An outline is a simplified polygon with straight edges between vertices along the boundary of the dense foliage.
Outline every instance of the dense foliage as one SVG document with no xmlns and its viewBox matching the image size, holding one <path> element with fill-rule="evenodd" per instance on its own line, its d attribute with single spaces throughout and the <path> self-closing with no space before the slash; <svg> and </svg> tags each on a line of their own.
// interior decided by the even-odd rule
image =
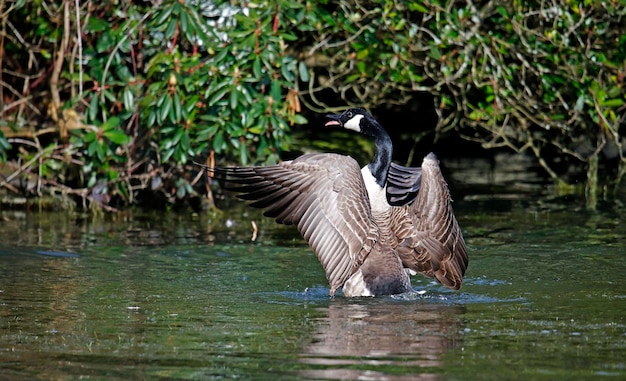
<svg viewBox="0 0 626 381">
<path fill-rule="evenodd" d="M 373 108 L 405 104 L 422 92 L 432 93 L 440 119 L 433 133 L 444 135 L 453 132 L 481 143 L 485 148 L 504 147 L 520 152 L 531 152 L 550 175 L 562 182 L 570 180 L 562 167 L 586 165 L 590 205 L 594 206 L 598 174 L 603 185 L 618 186 L 626 170 L 624 139 L 626 52 L 626 8 L 617 1 L 580 2 L 566 1 L 412 1 L 375 0 L 362 2 L 285 0 L 252 2 L 169 0 L 158 2 L 86 2 L 63 0 L 0 0 L 2 18 L 0 107 L 0 186 L 13 193 L 63 192 L 100 205 L 131 204 L 144 192 L 160 193 L 170 202 L 190 196 L 199 178 L 191 178 L 191 161 L 216 155 L 245 164 L 275 162 L 290 143 L 290 127 L 306 123 L 305 113 L 329 111 L 329 104 L 350 104 Z"/>
<path fill-rule="evenodd" d="M 307 122 L 301 115 L 294 84 L 298 70 L 298 61 L 286 52 L 288 41 L 296 38 L 279 19 L 279 7 L 234 7 L 224 1 L 200 5 L 182 1 L 165 1 L 157 6 L 149 3 L 85 2 L 76 10 L 74 1 L 34 1 L 12 3 L 5 11 L 5 32 L 8 36 L 4 55 L 13 59 L 4 64 L 3 75 L 11 78 L 3 91 L 8 97 L 5 124 L 13 128 L 6 135 L 20 138 L 2 139 L 2 155 L 7 156 L 9 142 L 27 148 L 18 154 L 26 164 L 19 171 L 36 174 L 36 181 L 52 187 L 70 184 L 89 199 L 107 203 L 112 195 L 132 203 L 136 193 L 144 189 L 162 189 L 167 196 L 182 198 L 194 191 L 184 173 L 190 170 L 183 165 L 210 152 L 233 156 L 241 163 L 274 161 L 289 142 L 289 124 Z M 33 121 L 32 115 L 43 116 L 57 128 L 47 131 L 57 136 L 45 136 L 40 129 L 25 143 L 23 134 Z"/>
<path fill-rule="evenodd" d="M 578 180 L 567 173 L 569 168 L 587 167 L 588 206 L 594 208 L 600 167 L 603 171 L 600 185 L 618 187 L 626 171 L 625 121 L 626 113 L 624 82 L 626 75 L 626 8 L 624 1 L 465 1 L 435 0 L 408 2 L 392 1 L 340 2 L 333 23 L 329 23 L 311 44 L 322 56 L 330 57 L 323 83 L 339 92 L 351 103 L 376 105 L 407 102 L 417 92 L 426 91 L 434 95 L 435 108 L 440 118 L 435 133 L 444 134 L 453 127 L 467 139 L 479 142 L 486 148 L 504 147 L 519 152 L 530 152 L 553 178 L 560 182 Z"/>
</svg>

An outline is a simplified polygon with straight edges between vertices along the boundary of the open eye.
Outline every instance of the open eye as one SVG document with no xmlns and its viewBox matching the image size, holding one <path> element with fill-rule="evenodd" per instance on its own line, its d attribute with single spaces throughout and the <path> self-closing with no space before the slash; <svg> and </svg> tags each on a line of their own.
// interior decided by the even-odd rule
<svg viewBox="0 0 626 381">
<path fill-rule="evenodd" d="M 348 111 L 347 114 L 348 118 L 351 118 L 353 115 L 354 114 L 350 111 Z"/>
</svg>

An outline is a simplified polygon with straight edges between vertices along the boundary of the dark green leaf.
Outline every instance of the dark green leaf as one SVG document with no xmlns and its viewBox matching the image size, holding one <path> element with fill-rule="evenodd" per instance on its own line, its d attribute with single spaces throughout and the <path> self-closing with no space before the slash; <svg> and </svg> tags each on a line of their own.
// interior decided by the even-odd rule
<svg viewBox="0 0 626 381">
<path fill-rule="evenodd" d="M 103 33 L 97 41 L 96 44 L 96 49 L 98 53 L 103 53 L 107 52 L 111 49 L 112 49 L 115 43 L 115 42 L 109 31 L 108 30 Z"/>
<path fill-rule="evenodd" d="M 212 106 L 224 98 L 225 94 L 229 91 L 230 88 L 226 86 L 222 86 L 222 87 L 212 94 L 207 94 L 207 96 L 210 96 L 208 103 L 209 106 Z"/>
<path fill-rule="evenodd" d="M 305 117 L 300 114 L 296 114 L 289 117 L 289 120 L 295 124 L 307 124 L 308 122 L 308 121 Z"/>
<path fill-rule="evenodd" d="M 84 32 L 87 33 L 101 32 L 110 28 L 110 24 L 106 21 L 99 18 L 95 17 L 92 15 L 85 26 Z"/>
<path fill-rule="evenodd" d="M 621 107 L 624 103 L 624 100 L 622 99 L 617 98 L 613 99 L 609 99 L 604 102 L 604 106 L 608 107 L 615 108 Z"/>
<path fill-rule="evenodd" d="M 230 102 L 229 104 L 231 109 L 236 109 L 238 102 L 238 96 L 239 94 L 236 88 L 237 87 L 232 87 L 231 90 L 229 100 L 230 98 Z"/>
<path fill-rule="evenodd" d="M 153 109 L 151 109 L 148 115 L 148 120 L 147 118 L 146 124 L 148 127 L 152 127 L 155 123 L 157 114 L 155 110 Z"/>
<path fill-rule="evenodd" d="M 88 121 L 92 122 L 95 121 L 98 115 L 98 110 L 99 100 L 98 98 L 94 93 L 91 98 L 91 100 L 89 104 L 88 114 Z"/>
<path fill-rule="evenodd" d="M 116 116 L 109 118 L 102 126 L 102 130 L 105 131 L 107 131 L 117 127 L 120 126 L 120 118 Z"/>
<path fill-rule="evenodd" d="M 248 150 L 247 145 L 243 144 L 241 144 L 239 148 L 239 159 L 241 164 L 245 166 L 246 165 L 248 164 Z"/>
<path fill-rule="evenodd" d="M 130 111 L 134 110 L 135 105 L 134 104 L 134 95 L 130 88 L 129 89 L 128 87 L 124 89 L 123 94 L 123 101 L 125 110 Z"/>
<path fill-rule="evenodd" d="M 104 131 L 104 136 L 108 139 L 114 143 L 121 145 L 124 145 L 129 143 L 131 139 L 124 132 L 120 130 L 110 130 L 105 132 Z"/>
<path fill-rule="evenodd" d="M 294 41 L 298 40 L 298 36 L 294 34 L 286 33 L 285 33 L 280 36 L 285 40 L 290 41 Z"/>
<path fill-rule="evenodd" d="M 308 82 L 309 80 L 309 72 L 307 67 L 305 63 L 300 61 L 298 65 L 300 78 L 303 82 Z"/>
<path fill-rule="evenodd" d="M 212 60 L 215 65 L 219 65 L 222 64 L 229 52 L 230 51 L 228 47 L 221 47 L 219 52 L 217 54 Z"/>
<path fill-rule="evenodd" d="M 91 142 L 97 139 L 97 133 L 93 131 L 90 132 L 86 133 L 84 136 L 84 141 L 87 142 Z"/>
<path fill-rule="evenodd" d="M 92 172 L 88 182 L 87 185 L 90 188 L 94 187 L 96 185 L 97 181 L 97 177 L 95 172 Z"/>
<path fill-rule="evenodd" d="M 436 45 L 433 45 L 431 44 L 429 53 L 427 54 L 431 57 L 436 60 L 440 60 L 441 58 L 441 53 L 439 49 Z"/>
<path fill-rule="evenodd" d="M 168 95 L 167 95 L 164 100 L 163 104 L 160 108 L 159 113 L 159 120 L 161 121 L 165 121 L 169 116 L 170 111 L 172 107 L 172 98 Z"/>
<path fill-rule="evenodd" d="M 116 73 L 118 78 L 125 82 L 129 82 L 132 78 L 133 76 L 128 67 L 120 65 L 115 70 Z"/>
<path fill-rule="evenodd" d="M 184 110 L 185 110 L 187 114 L 191 114 L 196 108 L 196 105 L 199 99 L 199 96 L 197 95 L 193 95 L 192 97 L 186 100 Z"/>
<path fill-rule="evenodd" d="M 223 153 L 224 149 L 224 139 L 222 131 L 218 131 L 215 135 L 212 140 L 212 145 L 215 152 L 219 154 Z"/>
<path fill-rule="evenodd" d="M 180 15 L 180 29 L 183 33 L 187 33 L 188 31 L 188 17 L 186 12 L 184 11 L 182 11 Z"/>
<path fill-rule="evenodd" d="M 170 19 L 170 20 L 166 29 L 164 32 L 165 37 L 170 39 L 174 37 L 174 33 L 175 33 L 178 22 L 179 21 L 175 18 Z"/>
<path fill-rule="evenodd" d="M 159 9 L 159 13 L 157 13 L 154 19 L 154 21 L 155 25 L 159 26 L 165 23 L 166 20 L 171 16 L 173 8 L 174 9 L 172 5 Z"/>
<path fill-rule="evenodd" d="M 281 97 L 282 89 L 280 83 L 277 81 L 272 81 L 271 90 L 270 92 L 272 97 L 277 101 L 280 101 Z"/>
<path fill-rule="evenodd" d="M 178 120 L 176 118 L 175 114 L 175 110 L 174 99 L 171 97 L 170 96 L 171 102 L 171 106 L 169 110 L 167 115 L 170 122 L 170 123 L 174 124 L 178 124 Z"/>
<path fill-rule="evenodd" d="M 0 153 L 4 155 L 5 152 L 11 149 L 11 145 L 5 137 L 3 133 L 0 130 Z"/>
<path fill-rule="evenodd" d="M 240 94 L 243 95 L 244 100 L 245 98 L 245 102 L 244 106 L 247 106 L 253 103 L 254 101 L 248 87 L 244 86 L 241 86 L 240 90 Z M 242 103 L 243 103 L 240 96 L 239 98 L 239 102 Z"/>
<path fill-rule="evenodd" d="M 179 122 L 182 120 L 182 109 L 181 100 L 177 92 L 174 95 L 173 99 L 174 113 L 175 120 Z"/>
<path fill-rule="evenodd" d="M 259 57 L 258 56 L 254 59 L 252 69 L 253 69 L 253 73 L 254 77 L 256 77 L 257 80 L 261 78 L 263 73 L 262 72 L 261 65 L 261 61 Z"/>
<path fill-rule="evenodd" d="M 293 70 L 291 70 L 291 65 L 285 62 L 281 66 L 281 73 L 285 79 L 289 82 L 294 82 L 295 78 L 295 74 Z"/>
</svg>

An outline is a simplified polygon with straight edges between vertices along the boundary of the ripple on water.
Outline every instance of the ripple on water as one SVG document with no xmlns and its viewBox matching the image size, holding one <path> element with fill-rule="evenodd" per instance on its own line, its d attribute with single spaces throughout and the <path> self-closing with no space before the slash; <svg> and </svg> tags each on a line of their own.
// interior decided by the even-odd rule
<svg viewBox="0 0 626 381">
<path fill-rule="evenodd" d="M 467 285 L 488 286 L 492 286 L 511 285 L 511 282 L 509 281 L 494 279 L 490 279 L 485 276 L 481 276 L 483 277 L 473 278 L 468 278 L 464 279 L 464 284 Z"/>
<path fill-rule="evenodd" d="M 303 302 L 325 302 L 331 299 L 328 288 L 321 286 L 316 286 L 314 287 L 306 288 L 302 291 L 288 291 L 266 292 L 258 292 L 254 294 L 265 297 L 268 303 L 278 304 L 295 305 L 300 304 Z"/>
<path fill-rule="evenodd" d="M 396 300 L 411 301 L 423 301 L 433 303 L 456 305 L 490 303 L 504 303 L 525 301 L 525 298 L 499 298 L 478 294 L 463 292 L 452 292 L 445 289 L 436 290 L 416 290 L 390 297 Z"/>
<path fill-rule="evenodd" d="M 417 288 L 409 292 L 383 297 L 390 300 L 401 301 L 417 301 L 431 303 L 456 305 L 465 304 L 499 303 L 522 302 L 526 302 L 526 298 L 500 298 L 474 293 L 456 291 L 452 291 L 434 282 L 429 286 Z M 257 292 L 256 294 L 264 297 L 268 303 L 283 304 L 292 304 L 296 305 L 305 302 L 325 302 L 333 298 L 329 294 L 329 288 L 321 286 L 317 286 L 298 291 Z M 467 280 L 466 284 L 496 286 L 510 283 L 509 282 L 482 277 Z M 344 298 L 340 290 L 335 297 Z M 354 300 L 370 299 L 370 297 L 356 298 Z"/>
</svg>

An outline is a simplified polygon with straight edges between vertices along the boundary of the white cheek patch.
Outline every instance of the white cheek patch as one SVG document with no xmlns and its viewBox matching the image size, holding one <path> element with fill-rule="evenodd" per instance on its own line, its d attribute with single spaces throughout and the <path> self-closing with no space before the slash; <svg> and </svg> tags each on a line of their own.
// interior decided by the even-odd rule
<svg viewBox="0 0 626 381">
<path fill-rule="evenodd" d="M 361 132 L 360 123 L 361 120 L 364 116 L 360 114 L 357 114 L 349 120 L 344 124 L 344 128 L 355 131 L 360 133 Z"/>
</svg>

